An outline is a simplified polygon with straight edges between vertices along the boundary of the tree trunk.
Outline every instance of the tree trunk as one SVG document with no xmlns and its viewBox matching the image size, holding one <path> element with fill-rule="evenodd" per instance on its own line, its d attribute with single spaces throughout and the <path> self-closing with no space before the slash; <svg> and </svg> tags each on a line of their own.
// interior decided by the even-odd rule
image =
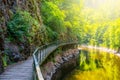
<svg viewBox="0 0 120 80">
<path fill-rule="evenodd" d="M 118 47 L 117 53 L 120 53 L 120 47 Z"/>
</svg>

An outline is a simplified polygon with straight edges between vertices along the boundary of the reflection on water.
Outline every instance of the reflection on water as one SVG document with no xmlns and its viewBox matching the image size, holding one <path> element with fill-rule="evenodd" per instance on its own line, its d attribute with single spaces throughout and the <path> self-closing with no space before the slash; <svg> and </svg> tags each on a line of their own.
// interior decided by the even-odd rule
<svg viewBox="0 0 120 80">
<path fill-rule="evenodd" d="M 97 50 L 83 50 L 80 52 L 80 56 L 79 63 L 80 63 L 78 67 L 69 74 L 66 76 L 64 80 L 120 80 L 120 57 L 116 56 L 116 55 L 103 52 L 101 52 Z"/>
</svg>

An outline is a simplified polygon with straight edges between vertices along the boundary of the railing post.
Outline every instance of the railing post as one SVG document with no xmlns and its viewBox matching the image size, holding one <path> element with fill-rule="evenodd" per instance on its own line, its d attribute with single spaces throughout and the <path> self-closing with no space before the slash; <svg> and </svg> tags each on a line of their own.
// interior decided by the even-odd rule
<svg viewBox="0 0 120 80">
<path fill-rule="evenodd" d="M 34 53 L 33 53 L 33 59 L 34 61 L 33 61 L 34 74 L 33 74 L 34 80 L 44 80 L 42 74 L 41 74 L 40 65 L 42 64 L 43 60 L 45 60 L 46 57 L 48 56 L 50 53 L 48 54 L 47 52 L 49 51 L 49 49 L 47 49 L 49 46 L 54 47 L 56 49 L 58 47 L 62 45 L 67 45 L 67 44 L 70 44 L 70 43 L 73 44 L 73 42 L 70 41 L 70 40 L 66 40 L 66 41 L 59 41 L 58 39 L 57 41 L 43 46 L 42 47 L 38 48 L 34 51 Z M 38 55 L 38 54 L 40 54 Z M 74 42 L 75 43 L 75 42 Z M 50 48 L 51 49 L 51 48 Z M 54 50 L 54 49 L 53 49 Z M 39 51 L 38 51 L 39 50 Z"/>
<path fill-rule="evenodd" d="M 40 52 L 40 59 L 39 63 L 41 63 L 41 49 Z"/>
<path fill-rule="evenodd" d="M 43 47 L 43 60 L 45 57 L 45 44 Z"/>
<path fill-rule="evenodd" d="M 40 64 L 42 61 L 42 53 L 43 53 L 41 49 L 40 51 Z"/>
</svg>

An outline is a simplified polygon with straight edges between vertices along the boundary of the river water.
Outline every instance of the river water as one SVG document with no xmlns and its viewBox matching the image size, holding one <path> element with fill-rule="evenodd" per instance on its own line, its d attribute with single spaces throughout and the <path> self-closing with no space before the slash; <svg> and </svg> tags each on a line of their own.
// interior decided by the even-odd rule
<svg viewBox="0 0 120 80">
<path fill-rule="evenodd" d="M 109 53 L 93 49 L 85 49 L 80 51 L 79 66 L 78 66 L 63 79 L 64 80 L 120 80 L 120 57 L 117 56 L 111 53 Z"/>
</svg>

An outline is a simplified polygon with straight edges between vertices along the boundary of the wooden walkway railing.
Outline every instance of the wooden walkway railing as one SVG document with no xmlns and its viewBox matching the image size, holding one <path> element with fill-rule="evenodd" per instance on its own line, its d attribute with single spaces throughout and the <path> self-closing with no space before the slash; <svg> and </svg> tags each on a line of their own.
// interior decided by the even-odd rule
<svg viewBox="0 0 120 80">
<path fill-rule="evenodd" d="M 60 46 L 65 45 L 71 44 L 75 44 L 78 42 L 76 41 L 68 41 L 60 42 L 62 41 L 57 41 L 46 45 L 44 45 L 36 49 L 33 54 L 33 71 L 34 69 L 33 74 L 33 80 L 44 80 L 44 79 L 41 72 L 40 67 L 40 66 L 49 55 L 51 53 L 57 48 Z"/>
</svg>

